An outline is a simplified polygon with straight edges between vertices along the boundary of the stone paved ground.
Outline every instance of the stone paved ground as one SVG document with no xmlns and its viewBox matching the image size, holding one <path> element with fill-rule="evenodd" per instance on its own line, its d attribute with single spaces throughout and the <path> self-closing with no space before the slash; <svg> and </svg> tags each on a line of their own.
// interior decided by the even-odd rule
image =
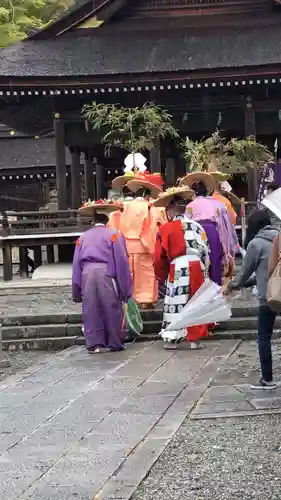
<svg viewBox="0 0 281 500">
<path fill-rule="evenodd" d="M 78 312 L 80 312 L 81 306 L 72 302 L 70 286 L 44 286 L 44 282 L 41 287 L 33 288 L 21 288 L 19 282 L 14 282 L 7 287 L 5 283 L 0 285 L 0 310 L 2 316 L 23 314 L 23 312 L 27 314 L 38 314 L 42 311 L 42 314 Z M 256 299 L 249 290 L 244 290 L 241 294 L 231 295 L 233 306 L 243 306 L 257 305 Z M 29 280 L 30 285 L 33 283 Z"/>
<path fill-rule="evenodd" d="M 38 363 L 46 364 L 52 356 L 52 352 L 45 353 L 42 351 L 15 351 L 9 355 L 10 366 L 7 368 L 0 368 L 0 381 L 1 381 L 8 376 L 17 372 L 24 369 L 31 370 L 34 364 L 40 364 Z"/>
<path fill-rule="evenodd" d="M 267 415 L 268 410 L 281 411 L 280 389 L 270 394 L 251 394 L 245 383 L 258 376 L 256 344 L 233 340 L 210 341 L 204 350 L 195 352 L 184 348 L 178 352 L 164 351 L 160 342 L 132 345 L 123 353 L 89 356 L 83 348 L 77 347 L 58 353 L 48 353 L 26 368 L 8 376 L 0 384 L 0 500 L 107 500 L 111 499 L 128 500 L 133 495 L 136 500 L 150 500 L 182 498 L 197 500 L 280 499 L 281 465 L 280 456 L 281 414 Z M 277 367 L 281 344 L 275 343 L 274 358 Z M 142 481 L 152 467 L 151 473 Z"/>
<path fill-rule="evenodd" d="M 272 500 L 281 500 L 281 386 L 274 392 L 250 391 L 247 383 L 258 378 L 259 367 L 255 342 L 242 342 L 226 361 L 221 364 L 195 406 L 158 461 L 152 469 L 146 480 L 142 482 L 133 496 L 133 500 L 175 500 L 180 499 L 195 500 L 263 500 L 268 497 Z M 281 379 L 281 369 L 280 364 L 281 344 L 277 341 L 274 345 L 274 368 L 276 379 Z"/>
<path fill-rule="evenodd" d="M 238 341 L 230 340 L 221 342 L 213 341 L 202 351 L 196 352 L 185 350 L 178 352 L 164 351 L 160 342 L 155 343 L 132 345 L 123 353 L 111 353 L 90 357 L 83 348 L 76 347 L 41 359 L 39 363 L 7 377 L 0 384 L 0 500 L 34 500 L 67 499 L 92 500 L 97 493 L 99 500 L 113 498 L 128 499 L 168 443 L 209 383 L 210 377 L 214 376 L 219 365 L 225 362 L 236 347 Z"/>
</svg>

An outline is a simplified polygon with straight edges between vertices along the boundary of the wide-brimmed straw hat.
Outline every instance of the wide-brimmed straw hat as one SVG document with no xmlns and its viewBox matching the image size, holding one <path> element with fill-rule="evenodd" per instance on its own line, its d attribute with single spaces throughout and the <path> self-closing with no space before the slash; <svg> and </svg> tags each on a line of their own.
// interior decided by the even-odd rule
<svg viewBox="0 0 281 500">
<path fill-rule="evenodd" d="M 112 180 L 112 188 L 117 190 L 121 190 L 132 178 L 133 180 L 135 176 L 132 172 L 132 174 L 126 174 L 117 177 Z"/>
<path fill-rule="evenodd" d="M 206 172 L 194 172 L 189 174 L 188 174 L 181 180 L 180 185 L 181 186 L 185 185 L 189 187 L 190 189 L 195 184 L 201 182 L 204 184 L 209 194 L 213 192 L 215 190 L 216 184 L 214 179 L 211 174 L 210 174 Z"/>
<path fill-rule="evenodd" d="M 241 201 L 234 193 L 230 192 L 229 192 L 225 190 L 220 189 L 220 193 L 225 197 L 229 199 L 230 202 L 234 205 L 240 206 L 241 205 Z"/>
<path fill-rule="evenodd" d="M 142 188 L 146 188 L 149 189 L 153 198 L 157 198 L 158 194 L 162 192 L 164 182 L 161 174 L 155 173 L 151 174 L 147 173 L 141 174 L 136 174 L 132 180 L 127 183 L 127 187 L 130 191 L 135 192 Z"/>
<path fill-rule="evenodd" d="M 168 189 L 164 192 L 159 194 L 157 199 L 152 203 L 156 207 L 167 207 L 175 196 L 181 197 L 182 199 L 186 200 L 190 200 L 194 198 L 195 197 L 195 193 L 193 190 L 186 186 L 181 186 L 183 187 L 173 187 Z"/>
<path fill-rule="evenodd" d="M 114 202 L 110 200 L 100 200 L 96 201 L 89 201 L 84 203 L 82 207 L 79 208 L 78 213 L 81 215 L 90 217 L 94 215 L 96 213 L 103 214 L 108 214 L 112 212 L 120 209 L 121 205 L 118 203 Z"/>
<path fill-rule="evenodd" d="M 213 171 L 215 172 L 209 171 L 210 175 L 213 177 L 216 182 L 221 182 L 229 180 L 232 178 L 231 174 L 219 171 Z"/>
</svg>

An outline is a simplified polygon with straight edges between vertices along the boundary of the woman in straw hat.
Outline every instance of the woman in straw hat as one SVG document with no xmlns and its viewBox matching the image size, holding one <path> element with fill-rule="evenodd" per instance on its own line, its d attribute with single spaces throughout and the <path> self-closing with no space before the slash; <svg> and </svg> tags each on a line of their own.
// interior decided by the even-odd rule
<svg viewBox="0 0 281 500">
<path fill-rule="evenodd" d="M 94 227 L 82 234 L 76 245 L 73 262 L 72 289 L 74 302 L 82 302 L 82 312 L 86 345 L 90 354 L 100 352 L 105 348 L 114 351 L 124 350 L 122 341 L 124 317 L 123 306 L 132 295 L 132 283 L 125 243 L 121 235 L 114 230 L 107 228 L 108 214 L 113 210 L 117 209 L 118 205 L 100 200 L 99 202 L 88 202 L 78 211 L 83 215 L 94 216 Z"/>
<path fill-rule="evenodd" d="M 218 201 L 219 201 L 224 204 L 228 212 L 231 221 L 234 226 L 236 223 L 237 218 L 237 214 L 233 207 L 233 206 L 230 200 L 226 195 L 225 197 L 221 187 L 221 186 L 228 181 L 231 177 L 230 175 L 219 171 L 214 171 L 216 172 L 211 172 L 211 174 L 215 182 L 215 189 L 213 193 L 213 197 Z M 231 186 L 229 186 L 230 188 L 231 190 Z"/>
<path fill-rule="evenodd" d="M 157 301 L 158 295 L 158 288 L 153 265 L 156 236 L 159 224 L 166 222 L 162 211 L 153 207 L 150 200 L 156 197 L 162 190 L 163 180 L 160 174 L 146 174 L 137 174 L 127 184 L 128 189 L 135 194 L 135 199 L 132 201 L 124 202 L 120 217 L 119 230 L 125 239 L 129 260 L 133 283 L 133 295 L 136 302 L 143 308 L 151 307 Z"/>
<path fill-rule="evenodd" d="M 209 253 L 205 231 L 198 223 L 190 220 L 185 214 L 186 203 L 194 197 L 194 192 L 187 187 L 178 187 L 169 189 L 157 198 L 154 204 L 157 207 L 166 207 L 168 222 L 160 227 L 155 248 L 155 272 L 158 280 L 166 280 L 166 292 L 164 300 L 164 311 L 162 331 L 161 335 L 165 342 L 164 348 L 176 348 L 179 342 L 186 338 L 190 341 L 191 348 L 200 348 L 199 339 L 208 335 L 207 325 L 196 326 L 188 329 L 187 334 L 185 330 L 165 332 L 165 327 L 173 320 L 204 282 L 209 263 Z"/>
<path fill-rule="evenodd" d="M 196 194 L 196 198 L 187 206 L 187 216 L 201 224 L 206 232 L 210 249 L 210 260 L 209 275 L 212 280 L 221 286 L 224 266 L 228 268 L 233 266 L 236 250 L 236 242 L 234 235 L 233 227 L 224 204 L 213 198 L 212 195 L 215 189 L 215 182 L 213 178 L 210 174 L 203 172 L 195 172 L 188 175 L 182 179 L 181 185 L 186 185 L 194 190 Z"/>
</svg>

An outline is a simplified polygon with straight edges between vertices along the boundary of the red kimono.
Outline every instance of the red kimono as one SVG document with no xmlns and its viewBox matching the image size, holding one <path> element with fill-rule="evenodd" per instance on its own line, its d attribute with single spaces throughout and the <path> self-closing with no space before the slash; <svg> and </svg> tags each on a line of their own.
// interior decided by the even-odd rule
<svg viewBox="0 0 281 500">
<path fill-rule="evenodd" d="M 162 281 L 166 280 L 166 292 L 164 302 L 163 331 L 167 326 L 183 308 L 204 282 L 206 269 L 207 269 L 209 259 L 205 233 L 203 229 L 199 224 L 184 217 L 176 219 L 161 226 L 156 243 L 155 252 L 155 273 L 158 279 Z M 189 328 L 185 331 L 172 332 L 172 340 L 177 342 L 187 337 L 189 341 L 194 342 L 208 335 L 208 329 L 206 324 Z M 164 340 L 171 341 L 170 332 L 166 332 L 162 335 Z"/>
</svg>

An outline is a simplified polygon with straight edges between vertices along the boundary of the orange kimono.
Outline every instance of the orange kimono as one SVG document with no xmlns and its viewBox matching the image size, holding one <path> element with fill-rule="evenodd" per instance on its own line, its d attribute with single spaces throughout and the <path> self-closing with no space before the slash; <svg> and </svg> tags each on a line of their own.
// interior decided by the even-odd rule
<svg viewBox="0 0 281 500">
<path fill-rule="evenodd" d="M 129 261 L 133 282 L 133 296 L 137 303 L 142 304 L 152 304 L 157 301 L 158 291 L 157 283 L 154 271 L 154 252 L 157 232 L 159 224 L 164 220 L 163 211 L 151 206 L 149 202 L 143 199 L 137 199 L 133 201 L 126 203 L 120 219 L 120 233 L 124 236 L 129 257 Z"/>
<path fill-rule="evenodd" d="M 213 198 L 214 198 L 224 204 L 227 210 L 231 220 L 232 224 L 234 225 L 236 224 L 237 216 L 237 215 L 229 199 L 219 193 L 220 192 L 215 191 L 213 194 Z"/>
<path fill-rule="evenodd" d="M 118 231 L 120 230 L 120 226 L 121 212 L 120 210 L 116 210 L 116 211 L 110 213 L 108 217 L 109 217 L 109 220 L 107 224 L 107 227 L 114 229 Z"/>
</svg>

